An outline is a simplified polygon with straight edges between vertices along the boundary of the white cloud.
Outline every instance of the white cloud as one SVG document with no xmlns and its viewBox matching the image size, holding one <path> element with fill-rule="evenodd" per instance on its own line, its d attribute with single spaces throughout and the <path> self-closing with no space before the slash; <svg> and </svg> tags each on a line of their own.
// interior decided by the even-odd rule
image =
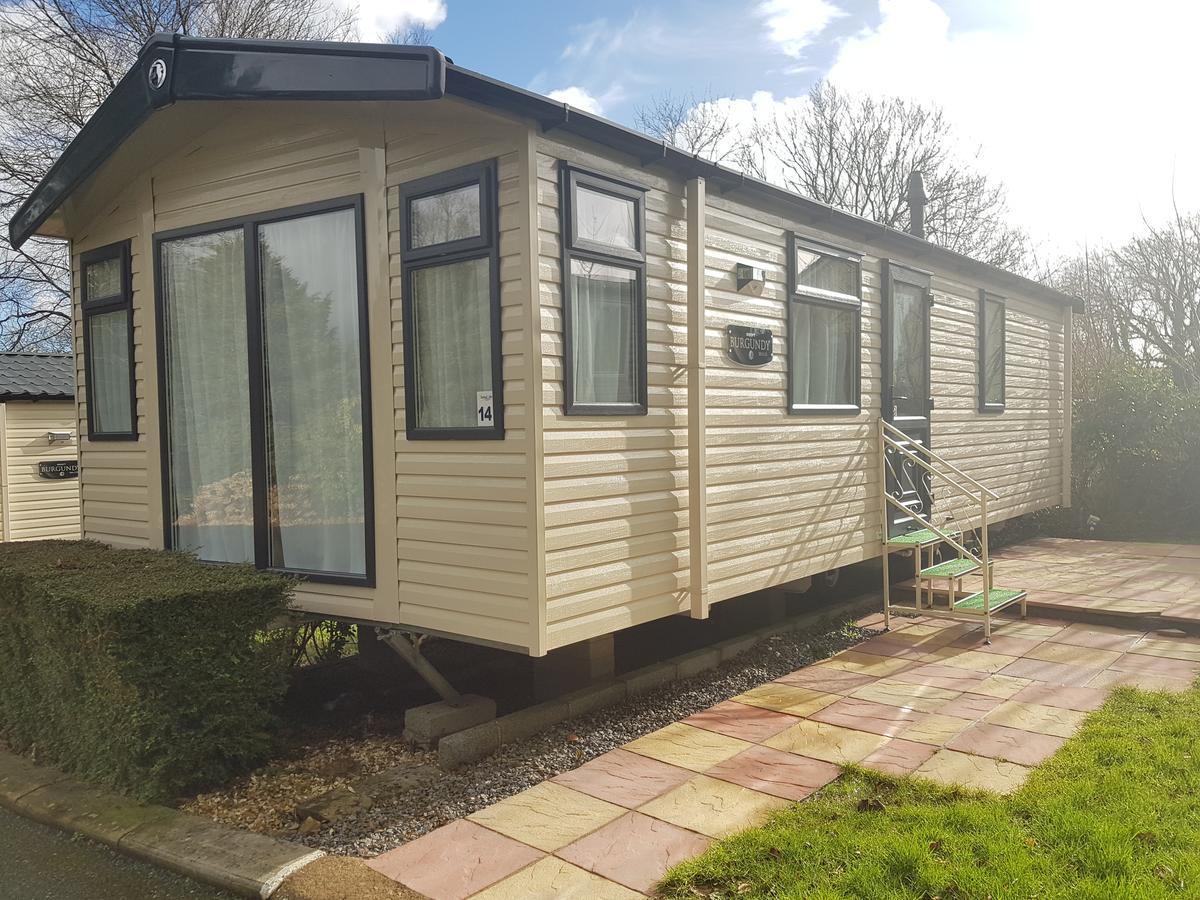
<svg viewBox="0 0 1200 900">
<path fill-rule="evenodd" d="M 798 58 L 806 47 L 834 20 L 845 14 L 826 0 L 765 0 L 757 8 L 757 13 L 766 20 L 769 37 L 788 56 Z"/>
<path fill-rule="evenodd" d="M 1006 27 L 955 31 L 945 11 L 932 0 L 880 0 L 881 23 L 846 39 L 826 77 L 845 89 L 903 96 L 941 105 L 973 150 L 980 150 L 979 165 L 1006 182 L 1015 218 L 1052 249 L 1068 251 L 1099 240 L 1120 241 L 1140 227 L 1143 216 L 1156 220 L 1168 213 L 1173 182 L 1182 209 L 1200 208 L 1200 120 L 1195 115 L 1194 35 L 1200 28 L 1200 4 L 1142 0 L 1136 7 L 1114 0 L 1017 0 L 1005 6 Z"/>
<path fill-rule="evenodd" d="M 604 112 L 602 102 L 580 86 L 570 86 L 565 88 L 551 91 L 547 94 L 551 99 L 568 104 L 572 107 L 577 108 L 596 115 L 600 115 Z"/>
<path fill-rule="evenodd" d="M 422 25 L 432 30 L 443 23 L 447 16 L 447 8 L 444 0 L 344 0 L 350 7 L 358 9 L 359 38 L 365 41 L 383 41 L 391 33 L 415 25 Z"/>
</svg>

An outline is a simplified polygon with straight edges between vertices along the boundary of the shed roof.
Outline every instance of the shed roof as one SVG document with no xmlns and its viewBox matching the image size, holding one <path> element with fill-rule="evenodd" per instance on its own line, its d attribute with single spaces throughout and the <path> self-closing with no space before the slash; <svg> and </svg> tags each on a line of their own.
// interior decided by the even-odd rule
<svg viewBox="0 0 1200 900">
<path fill-rule="evenodd" d="M 9 223 L 10 242 L 17 247 L 43 227 L 65 201 L 158 108 L 188 100 L 429 100 L 451 95 L 531 119 L 545 130 L 558 129 L 633 156 L 644 167 L 662 167 L 685 178 L 704 177 L 721 193 L 786 206 L 800 221 L 835 234 L 861 241 L 955 275 L 976 279 L 997 292 L 1014 291 L 1029 297 L 1079 307 L 1080 299 L 1035 281 L 938 246 L 910 234 L 837 209 L 709 161 L 582 110 L 454 65 L 435 48 L 351 43 L 198 38 L 174 34 L 156 34 L 145 43 L 136 62 L 43 178 Z"/>
<path fill-rule="evenodd" d="M 72 354 L 8 352 L 0 354 L 0 402 L 18 400 L 72 400 L 75 393 L 75 370 Z"/>
</svg>

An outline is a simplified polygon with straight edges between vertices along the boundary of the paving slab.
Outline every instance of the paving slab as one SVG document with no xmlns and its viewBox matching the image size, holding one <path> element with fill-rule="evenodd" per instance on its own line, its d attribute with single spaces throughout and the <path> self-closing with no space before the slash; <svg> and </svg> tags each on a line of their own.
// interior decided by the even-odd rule
<svg viewBox="0 0 1200 900">
<path fill-rule="evenodd" d="M 841 699 L 840 695 L 830 692 L 824 692 L 783 683 L 777 681 L 762 685 L 734 697 L 733 701 L 797 716 L 807 716 Z"/>
<path fill-rule="evenodd" d="M 938 749 L 936 745 L 897 738 L 891 740 L 862 760 L 861 765 L 873 770 L 899 777 L 910 774 L 927 761 Z"/>
<path fill-rule="evenodd" d="M 1004 702 L 984 716 L 984 721 L 993 724 L 1043 734 L 1065 738 L 1071 737 L 1083 722 L 1087 714 L 1084 712 L 1041 704 L 1010 700 Z"/>
<path fill-rule="evenodd" d="M 790 801 L 736 784 L 704 775 L 698 775 L 677 788 L 643 806 L 640 811 L 646 815 L 713 838 L 720 838 L 760 824 L 773 812 L 790 806 Z"/>
<path fill-rule="evenodd" d="M 632 809 L 637 807 L 685 782 L 693 776 L 693 771 L 665 763 L 653 758 L 618 748 L 600 756 L 575 769 L 555 777 L 553 782 L 608 802 Z"/>
<path fill-rule="evenodd" d="M 893 706 L 868 700 L 850 697 L 842 699 L 809 716 L 811 720 L 891 737 L 920 721 L 926 714 L 915 709 Z"/>
<path fill-rule="evenodd" d="M 476 900 L 638 900 L 643 897 L 641 893 L 592 873 L 561 859 L 546 857 L 475 895 Z"/>
<path fill-rule="evenodd" d="M 948 702 L 962 696 L 962 692 L 929 685 L 912 684 L 893 679 L 881 679 L 875 682 L 865 685 L 850 692 L 849 697 L 926 712 L 932 712 L 937 710 Z"/>
<path fill-rule="evenodd" d="M 434 900 L 462 900 L 509 876 L 543 857 L 543 853 L 473 822 L 460 819 L 371 860 L 369 864 L 372 868 Z"/>
<path fill-rule="evenodd" d="M 924 743 L 939 747 L 963 732 L 973 724 L 973 719 L 935 713 L 928 715 L 920 721 L 902 731 L 899 736 L 906 741 Z"/>
<path fill-rule="evenodd" d="M 1013 763 L 944 749 L 936 752 L 916 770 L 914 774 L 949 787 L 959 786 L 1003 794 L 1008 794 L 1018 789 L 1027 779 L 1031 768 Z"/>
<path fill-rule="evenodd" d="M 680 767 L 700 773 L 754 745 L 749 742 L 730 737 L 682 723 L 676 722 L 625 745 L 625 749 Z"/>
<path fill-rule="evenodd" d="M 764 740 L 795 724 L 798 720 L 797 716 L 730 700 L 720 703 L 708 709 L 683 719 L 684 723 L 751 742 Z"/>
<path fill-rule="evenodd" d="M 540 850 L 552 852 L 601 827 L 624 813 L 624 808 L 551 781 L 545 781 L 469 815 L 469 820 Z"/>
<path fill-rule="evenodd" d="M 776 679 L 774 683 L 781 683 L 809 689 L 818 693 L 844 694 L 862 686 L 878 680 L 876 676 L 866 675 L 834 669 L 810 666 Z"/>
<path fill-rule="evenodd" d="M 708 770 L 709 776 L 788 800 L 799 801 L 832 781 L 841 774 L 841 768 L 835 764 L 762 746 L 744 751 Z"/>
<path fill-rule="evenodd" d="M 632 890 L 647 894 L 669 868 L 704 852 L 710 844 L 709 838 L 667 822 L 636 812 L 629 813 L 560 850 L 558 856 L 581 868 L 606 878 Z"/>
<path fill-rule="evenodd" d="M 767 747 L 842 765 L 858 762 L 883 745 L 888 738 L 877 734 L 810 720 L 803 720 L 791 728 L 764 742 Z"/>
<path fill-rule="evenodd" d="M 948 749 L 1029 766 L 1036 765 L 1055 753 L 1065 742 L 1065 738 L 1031 732 L 1026 730 L 983 722 L 973 725 L 945 744 Z"/>
</svg>

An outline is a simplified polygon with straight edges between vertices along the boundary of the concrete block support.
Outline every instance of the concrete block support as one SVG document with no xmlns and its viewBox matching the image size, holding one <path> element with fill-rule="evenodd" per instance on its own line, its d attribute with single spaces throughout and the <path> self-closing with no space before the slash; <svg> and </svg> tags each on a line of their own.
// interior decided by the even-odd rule
<svg viewBox="0 0 1200 900">
<path fill-rule="evenodd" d="M 494 700 L 477 695 L 463 695 L 461 705 L 452 705 L 445 700 L 409 709 L 405 715 L 404 739 L 424 748 L 435 748 L 443 737 L 492 721 L 496 718 L 496 704 Z"/>
<path fill-rule="evenodd" d="M 534 672 L 534 692 L 537 699 L 546 699 L 584 688 L 600 681 L 611 679 L 615 673 L 614 635 L 608 634 L 551 651 L 545 658 L 535 661 Z"/>
</svg>

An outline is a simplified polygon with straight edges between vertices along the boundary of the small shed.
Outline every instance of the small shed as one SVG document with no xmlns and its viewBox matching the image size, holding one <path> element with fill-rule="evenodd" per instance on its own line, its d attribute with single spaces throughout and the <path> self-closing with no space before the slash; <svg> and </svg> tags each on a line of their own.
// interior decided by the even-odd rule
<svg viewBox="0 0 1200 900">
<path fill-rule="evenodd" d="M 3 541 L 80 537 L 79 473 L 73 360 L 70 354 L 42 353 L 0 353 L 0 517 Z"/>
</svg>

